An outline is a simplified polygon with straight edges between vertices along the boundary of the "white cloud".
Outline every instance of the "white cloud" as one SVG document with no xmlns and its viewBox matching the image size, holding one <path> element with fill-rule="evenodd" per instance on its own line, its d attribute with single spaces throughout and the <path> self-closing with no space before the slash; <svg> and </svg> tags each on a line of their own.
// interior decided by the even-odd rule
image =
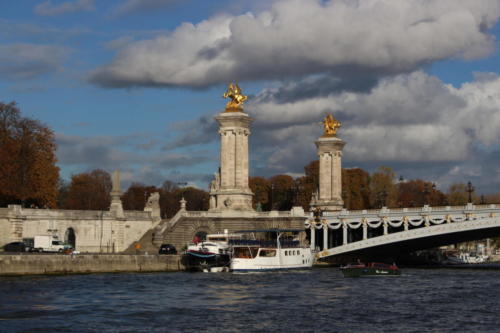
<svg viewBox="0 0 500 333">
<path fill-rule="evenodd" d="M 256 120 L 254 131 L 259 133 L 261 141 L 271 140 L 279 148 L 269 154 L 273 165 L 281 165 L 283 170 L 295 159 L 301 156 L 291 152 L 304 150 L 306 146 L 313 150 L 312 143 L 323 132 L 319 122 L 326 112 L 332 112 L 345 123 L 338 135 L 348 142 L 344 150 L 347 160 L 364 162 L 371 161 L 439 162 L 446 161 L 462 161 L 470 157 L 472 150 L 479 145 L 486 146 L 500 143 L 500 77 L 494 74 L 480 76 L 478 80 L 465 84 L 459 88 L 455 88 L 440 81 L 436 78 L 419 71 L 384 79 L 369 92 L 343 92 L 317 97 L 311 97 L 288 103 L 282 101 L 276 102 L 269 91 L 262 91 L 247 108 Z M 309 161 L 303 160 L 302 166 Z"/>
<path fill-rule="evenodd" d="M 63 64 L 70 52 L 70 48 L 54 45 L 43 45 L 23 43 L 15 43 L 13 44 L 0 44 L 0 74 L 8 79 L 30 79 L 45 74 L 61 70 Z"/>
<path fill-rule="evenodd" d="M 328 72 L 337 76 L 351 76 L 361 72 L 391 74 L 411 71 L 424 64 L 451 57 L 474 58 L 485 56 L 493 50 L 493 37 L 487 33 L 500 15 L 500 3 L 496 0 L 479 0 L 475 1 L 457 0 L 409 0 L 405 1 L 377 0 L 353 1 L 288 0 L 275 2 L 270 9 L 257 14 L 249 13 L 238 16 L 217 16 L 196 24 L 184 23 L 168 35 L 134 43 L 120 52 L 110 64 L 94 71 L 90 77 L 93 82 L 101 85 L 118 87 L 133 86 L 205 86 L 232 81 L 259 80 L 299 76 L 315 73 Z"/>
<path fill-rule="evenodd" d="M 38 15 L 45 16 L 55 16 L 70 13 L 82 11 L 91 11 L 95 10 L 94 4 L 94 0 L 84 0 L 70 1 L 64 2 L 58 5 L 53 3 L 49 0 L 37 5 L 34 9 L 34 13 Z"/>
</svg>

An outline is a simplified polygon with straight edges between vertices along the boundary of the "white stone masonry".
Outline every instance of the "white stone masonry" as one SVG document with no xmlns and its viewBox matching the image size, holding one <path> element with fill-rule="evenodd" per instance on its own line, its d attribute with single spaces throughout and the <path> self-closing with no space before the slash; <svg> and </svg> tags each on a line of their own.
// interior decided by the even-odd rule
<svg viewBox="0 0 500 333">
<path fill-rule="evenodd" d="M 344 141 L 334 136 L 321 136 L 315 143 L 318 149 L 319 163 L 319 188 L 318 195 L 312 200 L 311 205 L 320 208 L 324 211 L 336 211 L 341 210 L 343 206 L 342 193 L 341 164 L 342 150 L 345 144 Z"/>
<path fill-rule="evenodd" d="M 252 198 L 253 194 L 250 189 L 248 184 L 249 170 L 249 156 L 248 141 L 250 133 L 250 125 L 253 119 L 243 112 L 222 112 L 215 118 L 219 124 L 219 133 L 221 137 L 220 162 L 220 174 L 216 174 L 215 180 L 212 182 L 211 191 L 210 210 L 252 210 Z"/>
</svg>

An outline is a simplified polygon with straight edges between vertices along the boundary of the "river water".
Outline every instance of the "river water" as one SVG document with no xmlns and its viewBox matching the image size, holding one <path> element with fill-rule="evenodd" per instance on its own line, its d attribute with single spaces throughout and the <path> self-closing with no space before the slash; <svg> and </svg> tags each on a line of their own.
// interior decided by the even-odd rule
<svg viewBox="0 0 500 333">
<path fill-rule="evenodd" d="M 500 270 L 440 269 L 404 269 L 401 277 L 343 278 L 337 268 L 316 268 L 309 271 L 298 272 L 241 274 L 221 273 L 186 273 L 105 274 L 0 278 L 0 332 L 262 332 L 500 332 Z"/>
</svg>

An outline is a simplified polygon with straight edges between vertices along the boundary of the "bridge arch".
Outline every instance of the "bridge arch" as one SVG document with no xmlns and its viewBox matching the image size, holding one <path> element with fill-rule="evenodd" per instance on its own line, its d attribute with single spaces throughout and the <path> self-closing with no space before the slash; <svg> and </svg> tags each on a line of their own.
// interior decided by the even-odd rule
<svg viewBox="0 0 500 333">
<path fill-rule="evenodd" d="M 469 204 L 461 207 L 437 207 L 407 208 L 390 210 L 386 208 L 376 211 L 351 211 L 329 212 L 319 221 L 312 216 L 305 222 L 305 228 L 315 232 L 309 233 L 311 240 L 311 247 L 320 250 L 316 255 L 318 259 L 331 259 L 345 257 L 351 255 L 359 256 L 365 255 L 397 253 L 403 251 L 412 251 L 471 240 L 476 240 L 493 237 L 500 235 L 500 207 L 496 205 L 485 205 L 477 206 Z M 342 241 L 331 243 L 332 234 L 336 235 L 337 239 L 342 232 Z M 362 229 L 362 238 L 352 236 L 358 229 Z"/>
</svg>

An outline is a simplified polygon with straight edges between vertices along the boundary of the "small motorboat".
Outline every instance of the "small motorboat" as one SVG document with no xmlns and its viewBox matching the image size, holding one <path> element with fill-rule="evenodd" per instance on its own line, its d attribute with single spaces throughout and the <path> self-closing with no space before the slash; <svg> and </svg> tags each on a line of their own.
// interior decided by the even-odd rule
<svg viewBox="0 0 500 333">
<path fill-rule="evenodd" d="M 231 249 L 229 245 L 229 239 L 238 239 L 242 235 L 238 235 L 225 233 L 223 234 L 212 234 L 206 235 L 206 240 L 201 240 L 196 237 L 193 239 L 193 243 L 189 244 L 182 259 L 182 262 L 187 269 L 193 271 L 213 272 L 228 271 L 229 269 L 231 254 Z"/>
<path fill-rule="evenodd" d="M 343 273 L 344 277 L 351 277 L 374 276 L 397 276 L 401 275 L 400 269 L 394 264 L 378 263 L 374 262 L 368 263 L 357 262 L 357 263 L 348 264 L 340 267 L 341 272 Z"/>
</svg>

